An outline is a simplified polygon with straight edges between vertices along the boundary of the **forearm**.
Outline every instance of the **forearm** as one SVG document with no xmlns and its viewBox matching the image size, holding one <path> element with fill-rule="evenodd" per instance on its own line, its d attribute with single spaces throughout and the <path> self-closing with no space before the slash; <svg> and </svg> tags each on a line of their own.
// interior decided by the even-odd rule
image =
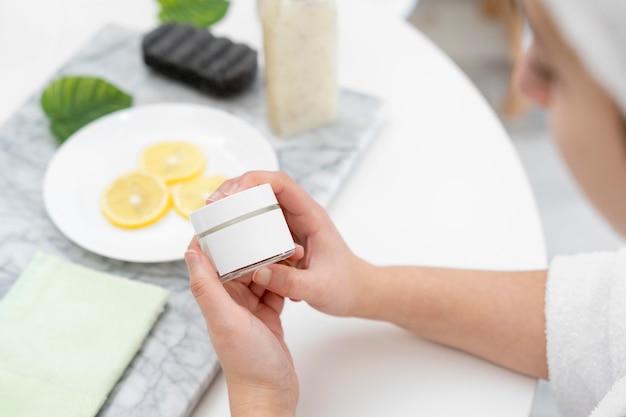
<svg viewBox="0 0 626 417">
<path fill-rule="evenodd" d="M 355 308 L 356 316 L 394 323 L 422 337 L 463 350 L 513 370 L 537 377 L 547 378 L 544 302 L 546 271 L 512 272 L 496 272 L 413 267 L 370 267 L 368 271 L 359 277 L 359 294 Z"/>
</svg>

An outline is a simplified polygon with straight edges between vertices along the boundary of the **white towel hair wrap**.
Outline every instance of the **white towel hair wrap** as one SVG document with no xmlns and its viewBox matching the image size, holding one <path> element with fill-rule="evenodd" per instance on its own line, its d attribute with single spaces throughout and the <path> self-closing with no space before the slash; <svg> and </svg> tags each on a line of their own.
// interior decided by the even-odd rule
<svg viewBox="0 0 626 417">
<path fill-rule="evenodd" d="M 570 45 L 577 53 L 579 57 L 597 82 L 612 96 L 620 108 L 623 115 L 626 115 L 626 0 L 542 0 L 548 11 Z"/>
</svg>

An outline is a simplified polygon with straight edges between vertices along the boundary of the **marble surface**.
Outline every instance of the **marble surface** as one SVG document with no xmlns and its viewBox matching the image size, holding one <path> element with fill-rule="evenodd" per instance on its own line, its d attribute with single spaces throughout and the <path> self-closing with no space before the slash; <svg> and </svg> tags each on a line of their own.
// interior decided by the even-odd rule
<svg viewBox="0 0 626 417">
<path fill-rule="evenodd" d="M 188 288 L 186 269 L 182 262 L 155 264 L 135 264 L 107 259 L 86 251 L 66 239 L 52 224 L 45 212 L 42 195 L 42 184 L 47 164 L 58 146 L 48 130 L 48 123 L 39 105 L 40 91 L 25 103 L 0 129 L 0 269 L 0 299 L 5 294 L 35 253 L 40 250 L 95 269 L 163 286 L 171 292 L 167 308 L 102 409 L 98 416 L 186 416 L 220 369 L 206 332 L 204 322 Z M 140 56 L 141 34 L 115 26 L 107 26 L 51 79 L 64 75 L 101 76 L 134 96 L 134 105 L 161 102 L 188 102 L 216 106 L 245 119 L 258 128 L 276 148 L 281 168 L 290 174 L 324 205 L 329 203 L 356 162 L 383 124 L 384 119 L 383 104 L 375 98 L 344 90 L 340 91 L 339 114 L 337 122 L 309 133 L 285 140 L 274 138 L 267 127 L 261 76 L 247 93 L 227 100 L 212 98 L 153 73 L 143 65 Z"/>
</svg>

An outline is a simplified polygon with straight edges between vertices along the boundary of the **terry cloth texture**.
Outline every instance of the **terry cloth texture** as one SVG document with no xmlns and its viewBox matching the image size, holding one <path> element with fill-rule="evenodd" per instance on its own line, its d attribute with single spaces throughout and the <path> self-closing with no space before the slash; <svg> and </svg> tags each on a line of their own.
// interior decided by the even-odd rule
<svg viewBox="0 0 626 417">
<path fill-rule="evenodd" d="M 113 387 L 140 347 L 166 304 L 168 293 L 162 288 L 102 273 L 43 254 L 37 254 L 30 264 L 0 303 L 0 416 L 90 417 L 96 415 Z"/>
<path fill-rule="evenodd" d="M 557 403 L 565 417 L 589 417 L 593 411 L 593 417 L 626 417 L 626 411 L 626 344 L 626 248 L 616 253 L 599 253 L 557 257 L 551 263 L 546 291 L 546 324 L 549 376 Z"/>
<path fill-rule="evenodd" d="M 609 393 L 596 408 L 590 417 L 619 416 L 621 417 L 626 416 L 626 377 L 624 377 L 614 385 Z"/>
</svg>

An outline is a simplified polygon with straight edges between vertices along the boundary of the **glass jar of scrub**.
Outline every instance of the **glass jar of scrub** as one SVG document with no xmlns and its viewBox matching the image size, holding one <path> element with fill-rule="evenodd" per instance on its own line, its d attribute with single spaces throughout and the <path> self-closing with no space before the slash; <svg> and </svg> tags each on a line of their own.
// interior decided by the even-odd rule
<svg viewBox="0 0 626 417">
<path fill-rule="evenodd" d="M 221 282 L 226 282 L 253 271 L 263 266 L 286 259 L 295 252 L 295 245 L 281 208 L 270 185 L 263 184 L 220 199 L 191 213 L 191 221 L 202 250 L 209 258 L 219 274 Z"/>
<path fill-rule="evenodd" d="M 263 29 L 265 65 L 266 95 L 270 127 L 278 136 L 288 136 L 311 129 L 330 122 L 337 117 L 337 21 L 335 0 L 258 0 L 258 7 Z"/>
</svg>

